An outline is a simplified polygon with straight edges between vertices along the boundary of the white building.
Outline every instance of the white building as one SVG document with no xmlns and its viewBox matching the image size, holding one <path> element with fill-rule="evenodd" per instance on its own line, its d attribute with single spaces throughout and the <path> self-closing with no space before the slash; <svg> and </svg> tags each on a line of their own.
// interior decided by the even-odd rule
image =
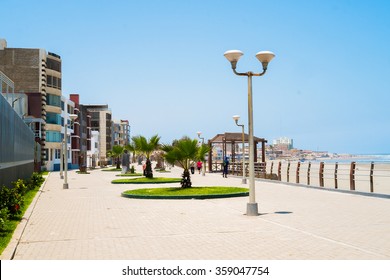
<svg viewBox="0 0 390 280">
<path fill-rule="evenodd" d="M 88 150 L 87 153 L 87 168 L 95 168 L 100 157 L 99 156 L 99 131 L 91 131 L 91 150 Z"/>
<path fill-rule="evenodd" d="M 70 119 L 69 115 L 74 113 L 74 102 L 68 99 L 61 95 L 61 109 L 60 120 L 56 120 L 56 124 L 52 124 L 56 126 L 59 122 L 61 126 L 60 133 L 50 135 L 47 139 L 48 144 L 49 142 L 47 153 L 46 169 L 50 171 L 56 171 L 60 170 L 61 162 L 61 152 L 64 148 L 63 149 L 64 138 L 66 145 L 66 152 L 68 165 L 68 168 L 71 169 L 71 164 L 72 160 L 71 153 L 71 138 L 70 136 L 73 131 L 73 126 Z M 65 127 L 66 123 L 68 125 L 67 129 L 67 138 L 65 135 Z"/>
<path fill-rule="evenodd" d="M 288 150 L 293 149 L 293 139 L 292 139 L 285 137 L 280 137 L 280 138 L 273 140 L 273 145 L 277 147 L 278 147 L 282 146 L 287 148 Z"/>
</svg>

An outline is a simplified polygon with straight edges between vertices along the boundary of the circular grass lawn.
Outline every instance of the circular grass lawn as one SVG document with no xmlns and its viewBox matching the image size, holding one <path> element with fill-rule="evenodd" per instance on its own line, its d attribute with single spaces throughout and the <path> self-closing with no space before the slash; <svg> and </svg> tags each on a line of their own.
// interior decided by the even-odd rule
<svg viewBox="0 0 390 280">
<path fill-rule="evenodd" d="M 153 170 L 159 173 L 171 173 L 171 171 L 170 170 L 162 169 L 155 169 Z"/>
<path fill-rule="evenodd" d="M 141 199 L 201 199 L 222 198 L 233 197 L 248 196 L 250 191 L 246 188 L 235 187 L 213 186 L 208 187 L 200 187 L 182 188 L 178 187 L 162 188 L 150 188 L 131 190 L 126 191 L 122 193 L 122 197 Z"/>
<path fill-rule="evenodd" d="M 101 169 L 101 171 L 107 172 L 111 172 L 122 171 L 122 168 L 119 168 L 119 169 L 115 167 L 113 168 L 109 168 Z"/>
<path fill-rule="evenodd" d="M 152 178 L 140 177 L 142 178 L 124 179 L 117 179 L 112 181 L 111 183 L 116 184 L 155 184 L 174 183 L 179 183 L 181 180 L 181 178 L 174 178 L 156 177 Z"/>
<path fill-rule="evenodd" d="M 115 176 L 122 177 L 132 177 L 139 176 L 143 176 L 143 174 L 141 173 L 127 173 L 123 174 L 119 174 Z"/>
</svg>

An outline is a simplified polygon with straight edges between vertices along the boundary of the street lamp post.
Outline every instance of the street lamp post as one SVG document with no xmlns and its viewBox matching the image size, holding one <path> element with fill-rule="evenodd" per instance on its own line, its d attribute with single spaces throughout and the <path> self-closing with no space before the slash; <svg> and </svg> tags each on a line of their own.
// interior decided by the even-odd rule
<svg viewBox="0 0 390 280">
<path fill-rule="evenodd" d="M 247 183 L 245 173 L 245 150 L 244 145 L 245 141 L 244 130 L 244 124 L 238 124 L 238 119 L 239 121 L 240 117 L 239 115 L 234 115 L 233 118 L 237 126 L 241 126 L 242 128 L 242 171 L 243 175 L 242 176 L 242 184 L 246 184 Z"/>
<path fill-rule="evenodd" d="M 14 106 L 15 102 L 16 102 L 20 99 L 22 98 L 20 97 L 17 98 L 12 101 L 12 108 L 14 108 Z"/>
<path fill-rule="evenodd" d="M 65 143 L 64 138 L 61 142 L 61 146 L 60 161 L 60 178 L 63 179 L 64 179 L 63 173 L 64 157 L 64 152 L 65 148 L 64 147 Z"/>
<path fill-rule="evenodd" d="M 240 73 L 236 71 L 236 66 L 238 61 L 243 54 L 243 52 L 238 50 L 231 50 L 224 53 L 224 56 L 230 61 L 233 72 L 237 75 L 242 76 L 248 76 L 248 121 L 249 143 L 249 202 L 247 205 L 247 212 L 246 212 L 248 216 L 255 216 L 259 215 L 258 210 L 258 206 L 256 202 L 255 195 L 254 165 L 254 148 L 253 115 L 252 90 L 252 76 L 260 76 L 264 75 L 267 69 L 268 64 L 275 56 L 272 52 L 266 51 L 257 52 L 256 57 L 262 64 L 263 72 L 259 73 L 254 73 L 250 71 L 245 73 Z"/>
<path fill-rule="evenodd" d="M 66 119 L 64 135 L 65 142 L 64 145 L 64 155 L 65 159 L 64 168 L 64 178 L 63 189 L 69 189 L 67 173 L 68 169 L 68 139 L 67 130 L 68 124 Z M 69 114 L 69 116 L 71 123 L 78 117 L 76 114 Z"/>
<path fill-rule="evenodd" d="M 202 145 L 204 145 L 204 137 L 201 137 L 202 132 L 199 131 L 197 132 L 198 138 L 202 140 Z M 205 162 L 203 162 L 202 165 L 202 176 L 205 176 Z"/>
</svg>

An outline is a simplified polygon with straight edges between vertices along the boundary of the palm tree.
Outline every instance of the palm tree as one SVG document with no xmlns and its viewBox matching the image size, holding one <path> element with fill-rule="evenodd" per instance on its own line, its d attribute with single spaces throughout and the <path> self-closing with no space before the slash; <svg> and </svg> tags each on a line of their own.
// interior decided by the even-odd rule
<svg viewBox="0 0 390 280">
<path fill-rule="evenodd" d="M 172 145 L 163 145 L 162 149 L 165 153 L 164 157 L 168 163 L 173 164 L 177 164 L 181 166 L 184 170 L 182 176 L 181 184 L 182 188 L 188 188 L 192 186 L 189 169 L 192 160 L 199 160 L 204 161 L 205 155 L 209 152 L 209 147 L 204 144 L 198 147 L 198 140 L 192 140 L 187 137 L 185 137 L 179 140 L 175 140 Z"/>
<path fill-rule="evenodd" d="M 134 143 L 132 143 L 134 142 L 130 143 L 126 145 L 125 144 L 125 149 L 127 149 L 130 153 L 134 154 L 132 156 L 132 161 L 130 162 L 134 163 L 135 161 L 135 157 L 136 151 Z"/>
<path fill-rule="evenodd" d="M 156 150 L 158 149 L 160 145 L 159 142 L 160 138 L 157 134 L 153 136 L 148 140 L 143 136 L 136 136 L 132 138 L 134 145 L 135 150 L 140 152 L 144 154 L 146 157 L 146 163 L 145 176 L 148 178 L 153 178 L 153 174 L 150 159 L 151 154 Z"/>
<path fill-rule="evenodd" d="M 112 149 L 112 150 L 107 152 L 107 156 L 114 158 L 116 161 L 116 168 L 119 169 L 120 169 L 120 157 L 122 154 L 124 149 L 123 147 L 118 145 L 114 145 Z"/>
</svg>

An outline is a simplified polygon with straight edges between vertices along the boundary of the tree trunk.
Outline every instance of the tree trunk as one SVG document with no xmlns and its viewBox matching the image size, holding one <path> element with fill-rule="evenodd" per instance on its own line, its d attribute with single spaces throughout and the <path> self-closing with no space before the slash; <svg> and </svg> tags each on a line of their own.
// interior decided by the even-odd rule
<svg viewBox="0 0 390 280">
<path fill-rule="evenodd" d="M 116 169 L 120 169 L 121 168 L 120 165 L 120 159 L 121 158 L 117 157 L 116 162 Z"/>
<path fill-rule="evenodd" d="M 192 185 L 190 177 L 190 173 L 188 169 L 184 169 L 184 173 L 183 171 L 181 183 L 182 188 L 190 188 Z"/>
<path fill-rule="evenodd" d="M 153 174 L 151 165 L 151 161 L 148 159 L 147 158 L 146 162 L 145 177 L 149 178 L 153 178 Z"/>
</svg>

